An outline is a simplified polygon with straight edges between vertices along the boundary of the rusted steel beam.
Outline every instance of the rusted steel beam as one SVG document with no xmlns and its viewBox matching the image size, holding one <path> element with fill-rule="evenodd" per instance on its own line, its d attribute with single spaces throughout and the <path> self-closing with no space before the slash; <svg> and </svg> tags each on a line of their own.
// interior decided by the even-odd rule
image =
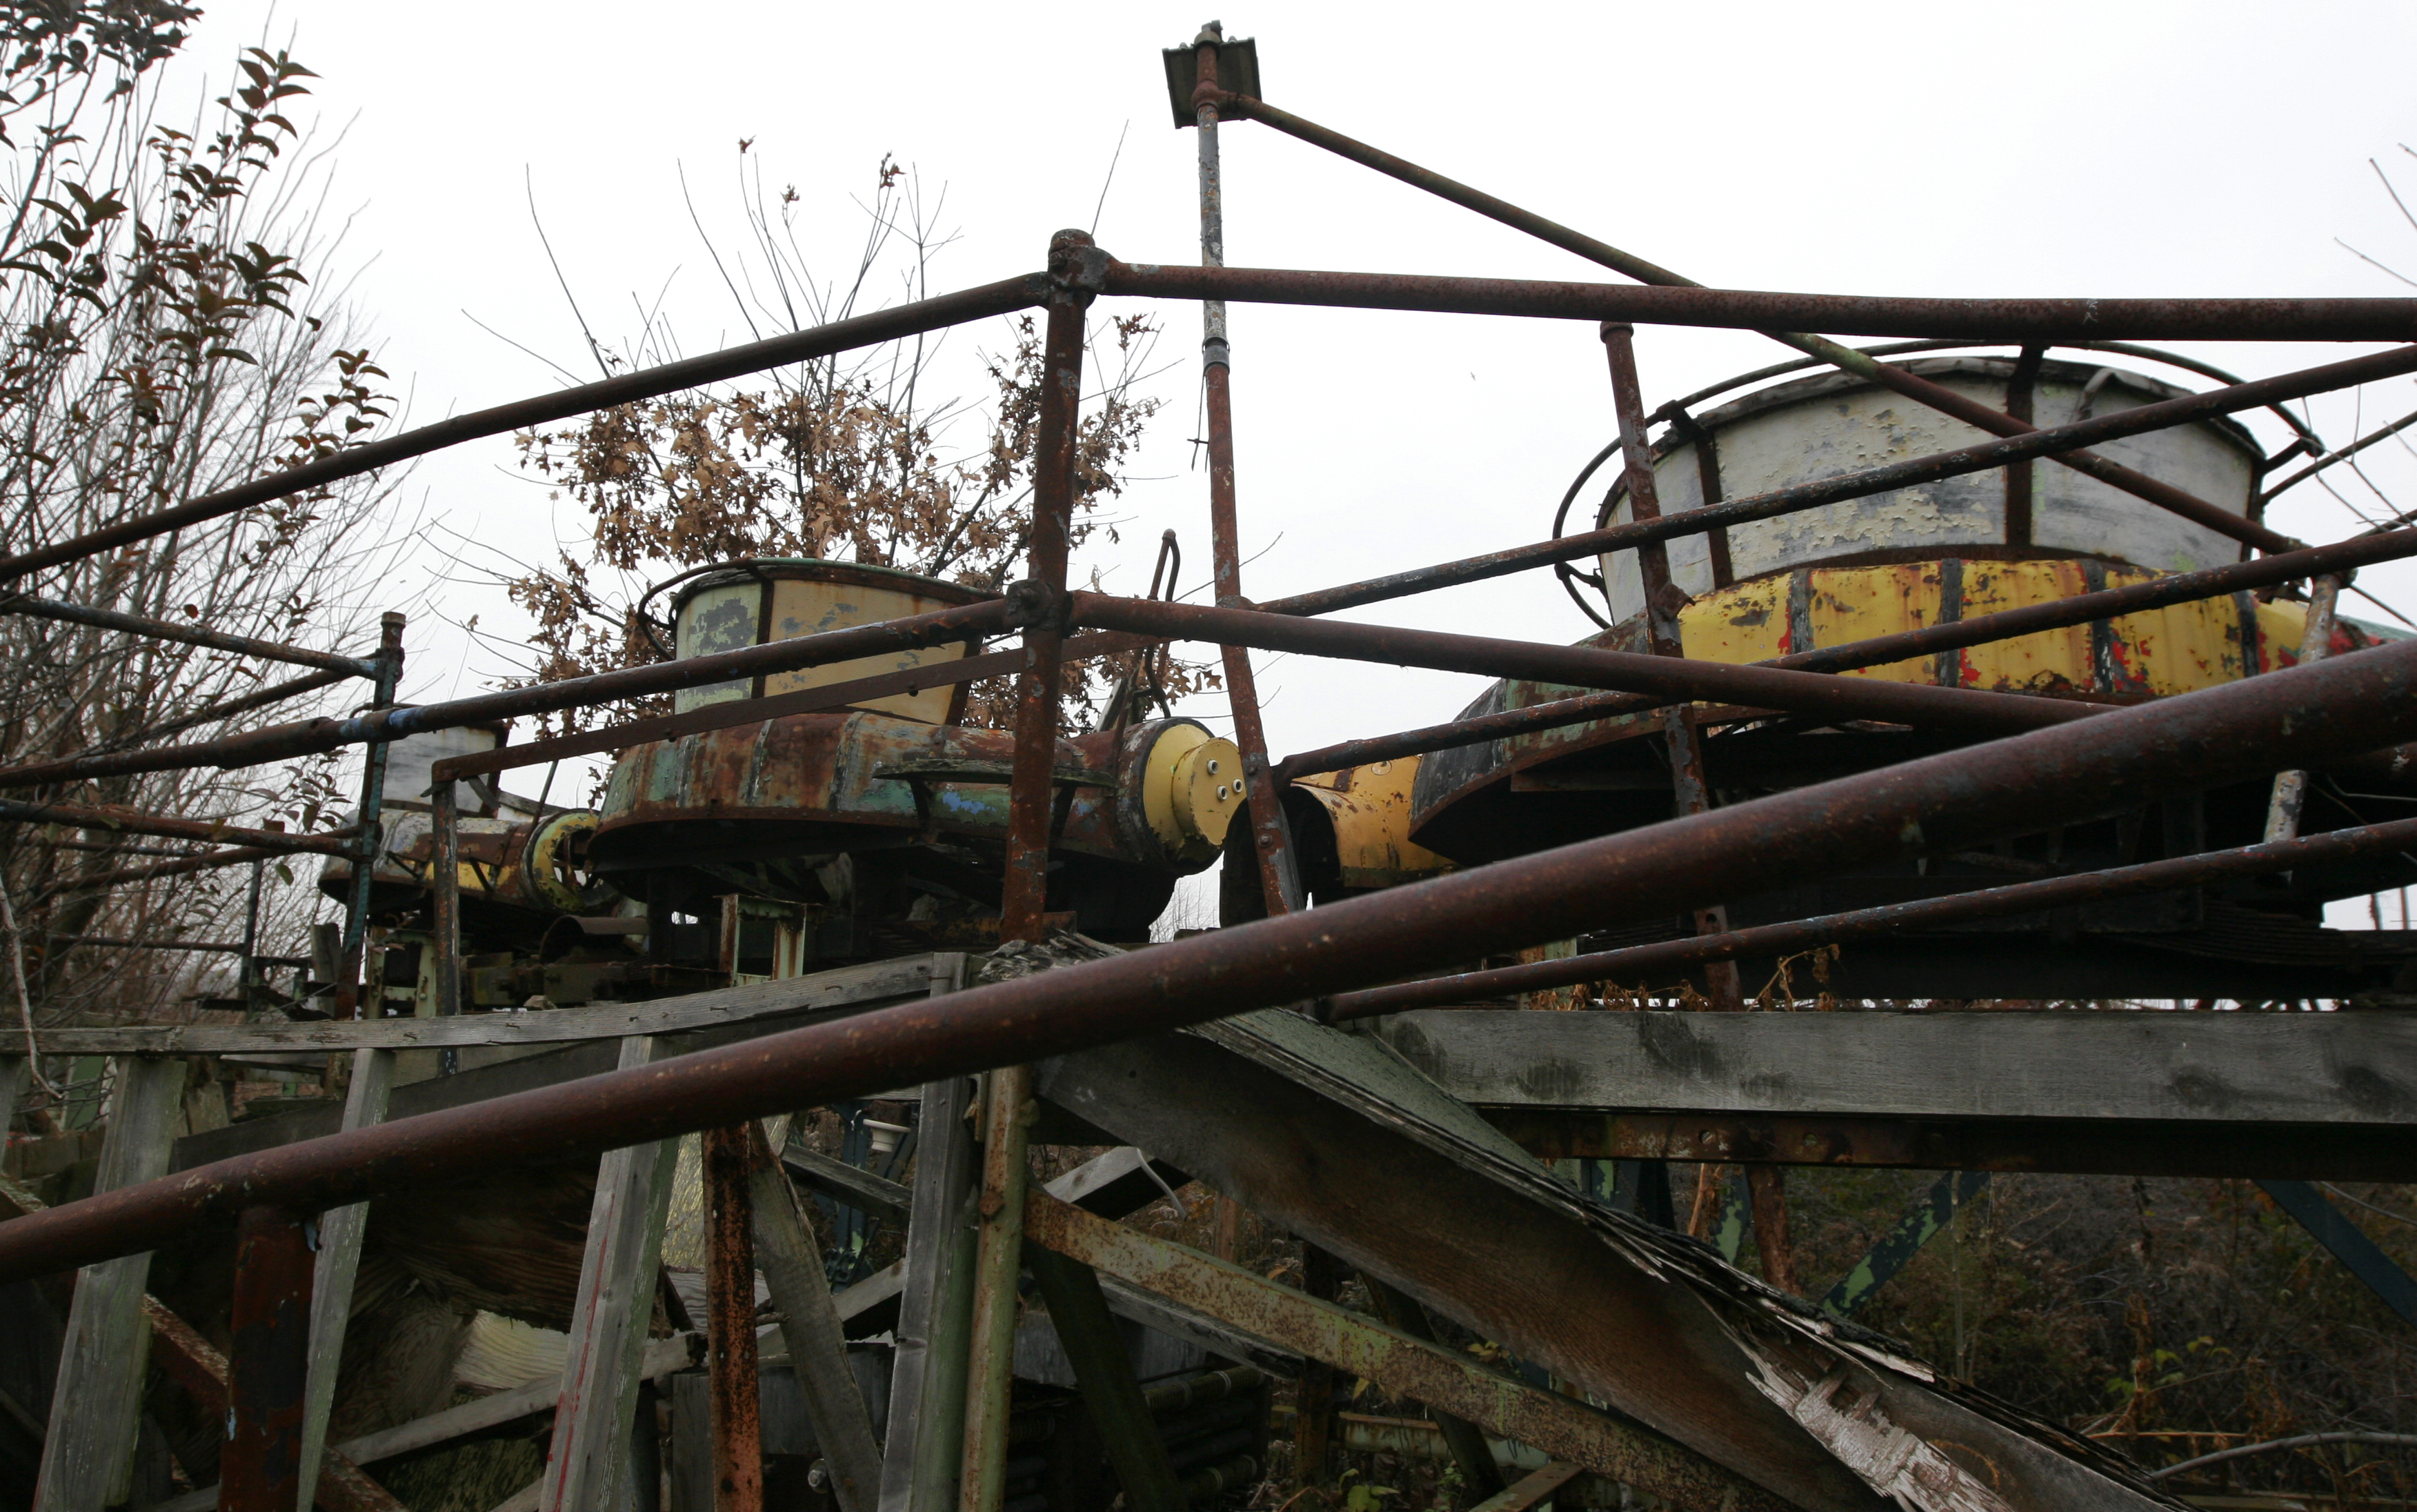
<svg viewBox="0 0 2417 1512">
<path fill-rule="evenodd" d="M 372 880 L 385 832 L 380 824 L 389 744 L 380 741 L 365 747 L 355 831 L 357 834 L 351 883 L 346 892 L 336 983 L 333 995 L 336 1017 L 359 1018 L 367 1012 L 362 996 Z M 405 616 L 389 610 L 381 617 L 381 639 L 372 705 L 382 711 L 393 705 L 403 669 Z"/>
<path fill-rule="evenodd" d="M 1109 259 L 1101 293 L 1117 297 L 1268 303 L 1770 330 L 1810 329 L 1874 336 L 1948 336 L 2001 341 L 2076 339 L 2400 342 L 2417 338 L 2417 301 L 2402 298 L 2151 299 L 2097 298 L 1948 298 L 1852 296 L 1431 275 L 1132 263 Z"/>
<path fill-rule="evenodd" d="M 1439 1346 L 1177 1244 L 1100 1218 L 1036 1191 L 1027 1197 L 1026 1231 L 1034 1241 L 1085 1264 L 1378 1384 L 1388 1393 L 1448 1411 L 1505 1438 L 1517 1440 L 1629 1483 L 1682 1509 L 1778 1512 L 1791 1504 L 1648 1428 L 1492 1370 L 1464 1352 Z"/>
<path fill-rule="evenodd" d="M 36 895 L 35 902 L 77 892 L 105 889 L 140 881 L 187 874 L 251 862 L 273 859 L 285 852 L 261 848 L 243 847 L 206 852 L 162 863 L 115 869 L 52 883 Z"/>
<path fill-rule="evenodd" d="M 75 935 L 71 936 L 42 936 L 43 947 L 84 945 L 121 949 L 178 951 L 201 953 L 244 954 L 249 948 L 241 942 L 173 940 L 148 940 L 112 937 Z"/>
<path fill-rule="evenodd" d="M 1053 619 L 1026 624 L 1016 696 L 1000 930 L 1002 939 L 1038 940 L 1042 938 L 1050 844 L 1058 791 L 1054 781 L 1066 626 Z M 1047 603 L 1057 603 L 1065 586 L 1074 499 L 1086 312 L 1092 297 L 1071 278 L 1071 261 L 1091 239 L 1082 231 L 1065 230 L 1053 237 L 1049 256 L 1054 280 L 1048 299 L 1033 479 L 1033 515 L 1028 561 L 1029 577 Z"/>
<path fill-rule="evenodd" d="M 1712 961 L 1792 954 L 1828 944 L 2234 880 L 2400 850 L 2417 844 L 2417 819 L 2404 819 L 2217 851 L 1742 929 L 1350 992 L 1330 999 L 1330 1021 L 1343 1021 L 1424 1007 L 1478 1001 L 1516 993 L 1599 981 L 1643 981 Z"/>
<path fill-rule="evenodd" d="M 1973 846 L 2296 764 L 2314 765 L 2417 736 L 2417 642 L 2393 645 L 1856 775 L 1289 915 L 618 1072 L 232 1158 L 0 1225 L 0 1282 L 156 1247 L 198 1220 L 265 1200 L 312 1210 L 453 1181 L 491 1168 L 498 1149 L 535 1164 L 1050 1055 L 1348 989 L 1421 968 L 1558 939 L 1848 867 Z"/>
<path fill-rule="evenodd" d="M 0 558 L 0 582 L 361 475 L 470 440 L 524 430 L 570 417 L 1026 309 L 1041 303 L 1047 290 L 1042 274 L 1025 274 L 981 286 L 866 314 L 456 417 L 402 433 L 48 546 Z"/>
<path fill-rule="evenodd" d="M 87 830 L 105 830 L 207 843 L 234 840 L 263 854 L 298 852 L 350 856 L 356 853 L 355 827 L 306 834 L 251 829 L 219 823 L 122 811 L 113 808 L 28 803 L 0 799 L 0 822 L 61 824 Z M 164 868 L 140 868 L 154 875 L 165 875 Z"/>
<path fill-rule="evenodd" d="M 197 623 L 182 623 L 17 593 L 0 594 L 0 612 L 121 631 L 150 638 L 229 651 L 247 656 L 312 667 L 348 677 L 374 678 L 378 664 L 374 657 L 353 657 L 211 630 Z"/>
<path fill-rule="evenodd" d="M 760 1512 L 764 1503 L 761 1408 L 756 1336 L 752 1193 L 749 1179 L 752 1153 L 745 1126 L 707 1128 L 702 1136 L 706 1210 L 708 1409 L 715 1512 Z"/>
<path fill-rule="evenodd" d="M 394 708 L 343 719 L 323 718 L 269 726 L 208 741 L 0 770 L 0 788 L 131 773 L 205 768 L 233 769 L 330 751 L 347 744 L 395 741 L 413 734 L 544 713 L 848 660 L 870 655 L 1000 633 L 1021 624 L 1030 612 L 1026 601 L 1008 598 L 683 659 L 433 704 Z"/>
<path fill-rule="evenodd" d="M 2343 447 L 2335 449 L 2318 457 L 2309 465 L 2274 484 L 2260 490 L 2257 502 L 2261 506 L 2270 503 L 2274 497 L 2322 471 L 2417 423 L 2417 411 L 2394 420 Z"/>
<path fill-rule="evenodd" d="M 1011 1400 L 1013 1339 L 1017 1318 L 1028 1173 L 1028 1130 L 1032 1112 L 1031 1070 L 1027 1065 L 1003 1065 L 991 1072 L 983 1084 L 981 1174 L 975 1216 L 979 1236 L 974 1270 L 964 1428 L 957 1504 L 961 1512 L 1001 1512 Z"/>
<path fill-rule="evenodd" d="M 1304 619 L 1255 610 L 1227 609 L 1078 592 L 1070 596 L 1070 617 L 1078 623 L 1163 636 L 1245 645 L 1291 652 L 1650 693 L 1665 698 L 1696 700 L 1845 719 L 1867 720 L 1988 734 L 2037 729 L 2099 716 L 2101 706 L 1971 690 L 1862 680 L 1581 647 L 1564 647 L 1344 621 Z"/>
<path fill-rule="evenodd" d="M 146 743 L 195 727 L 274 705 L 313 691 L 348 680 L 355 675 L 349 672 L 315 672 L 233 698 L 142 731 L 139 739 Z"/>
<path fill-rule="evenodd" d="M 244 1209 L 238 1220 L 231 1327 L 229 1436 L 220 1459 L 220 1512 L 290 1512 L 298 1503 L 312 1260 L 306 1213 L 254 1204 Z"/>
<path fill-rule="evenodd" d="M 712 703 L 682 713 L 634 720 L 581 733 L 445 758 L 432 766 L 432 779 L 438 782 L 540 765 L 577 756 L 623 750 L 637 744 L 864 703 L 873 699 L 1015 674 L 1024 664 L 1025 651 L 1019 648 L 765 697 Z M 1063 660 L 1071 663 L 1157 645 L 1146 637 L 1102 633 L 1071 637 L 1063 644 Z"/>
<path fill-rule="evenodd" d="M 1956 476 L 2004 466 L 2009 463 L 2165 428 L 2168 426 L 2417 371 L 2417 346 L 2403 346 L 2369 356 L 2093 417 L 2090 420 L 1674 512 L 1656 522 L 1633 522 L 1293 596 L 1259 606 L 1272 613 L 1320 615 L 1424 591 L 1484 580 L 1537 567 L 1777 516 Z"/>
<path fill-rule="evenodd" d="M 1814 672 L 1838 672 L 1898 662 L 2153 609 L 2417 556 L 2417 528 L 2358 536 L 2331 544 L 2190 573 L 1771 659 L 1755 664 Z M 1654 708 L 1653 701 L 1634 695 L 1597 694 L 1324 747 L 1287 757 L 1277 770 L 1278 780 L 1507 738 Z"/>
</svg>

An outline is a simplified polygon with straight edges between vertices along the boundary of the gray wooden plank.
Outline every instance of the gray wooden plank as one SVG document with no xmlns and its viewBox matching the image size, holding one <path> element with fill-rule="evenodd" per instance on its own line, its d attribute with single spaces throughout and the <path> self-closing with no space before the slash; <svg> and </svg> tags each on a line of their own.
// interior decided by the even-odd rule
<svg viewBox="0 0 2417 1512">
<path fill-rule="evenodd" d="M 972 1094 L 970 1078 L 953 1078 L 922 1087 L 918 1128 L 917 1167 L 903 1276 L 878 1512 L 944 1512 L 956 1504 L 957 1461 L 964 1417 L 967 1332 L 970 1326 L 974 1245 L 972 1201 L 979 1176 L 979 1162 L 966 1117 Z"/>
<path fill-rule="evenodd" d="M 600 1162 L 541 1501 L 548 1512 L 585 1512 L 621 1505 L 630 1460 L 630 1438 L 678 1144 L 675 1138 L 607 1152 Z M 623 1044 L 619 1063 L 624 1069 L 646 1065 L 657 1056 L 658 1042 L 637 1037 Z"/>
<path fill-rule="evenodd" d="M 13 1121 L 16 1107 L 30 1080 L 31 1064 L 27 1057 L 21 1055 L 0 1055 L 0 1137 L 4 1137 Z"/>
<path fill-rule="evenodd" d="M 555 1044 L 686 1032 L 785 1014 L 831 1009 L 884 999 L 923 995 L 929 987 L 932 957 L 917 955 L 844 968 L 806 976 L 630 1003 L 597 1003 L 548 1011 L 474 1014 L 451 1018 L 407 1018 L 239 1025 L 170 1024 L 54 1029 L 39 1031 L 45 1054 L 164 1055 Z"/>
<path fill-rule="evenodd" d="M 324 1212 L 319 1218 L 320 1247 L 314 1263 L 299 1484 L 305 1488 L 315 1488 L 336 1387 L 369 1209 L 365 1202 Z M 373 1125 L 386 1119 L 396 1069 L 393 1050 L 370 1048 L 354 1051 L 342 1128 L 348 1130 Z M 312 1512 L 310 1490 L 296 1512 Z"/>
<path fill-rule="evenodd" d="M 70 1306 L 35 1500 L 36 1512 L 94 1512 L 127 1501 L 142 1390 L 149 1367 L 143 1304 L 151 1256 L 146 1252 L 83 1268 Z M 182 1062 L 131 1059 L 118 1062 L 95 1190 L 107 1191 L 164 1176 L 186 1073 Z"/>
<path fill-rule="evenodd" d="M 2289 1013 L 2114 1011 L 1956 1013 L 1531 1013 L 1488 1010 L 1426 1010 L 1384 1019 L 1375 1032 L 1452 1095 L 1470 1105 L 1597 1110 L 1689 1110 L 1847 1116 L 2170 1120 L 2391 1125 L 2417 1123 L 2417 1017 L 2396 1012 Z"/>
<path fill-rule="evenodd" d="M 878 1498 L 882 1463 L 870 1415 L 848 1362 L 846 1338 L 824 1269 L 823 1259 L 793 1185 L 758 1134 L 753 1142 L 762 1154 L 749 1172 L 755 1262 L 764 1275 L 774 1306 L 782 1315 L 781 1333 L 817 1441 L 831 1473 L 831 1489 L 843 1512 L 874 1512 Z"/>
</svg>

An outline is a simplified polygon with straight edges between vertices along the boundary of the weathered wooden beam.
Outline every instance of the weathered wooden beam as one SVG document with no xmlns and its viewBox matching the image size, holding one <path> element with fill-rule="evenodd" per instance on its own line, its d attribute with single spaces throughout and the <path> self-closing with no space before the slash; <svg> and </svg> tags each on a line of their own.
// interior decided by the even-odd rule
<svg viewBox="0 0 2417 1512">
<path fill-rule="evenodd" d="M 30 1080 L 31 1061 L 24 1055 L 0 1055 L 0 1138 L 4 1138 L 13 1121 L 17 1105 Z"/>
<path fill-rule="evenodd" d="M 2417 1126 L 2269 1123 L 2150 1120 L 1976 1120 L 1857 1118 L 1695 1111 L 1684 1113 L 1575 1111 L 1533 1107 L 1485 1108 L 1487 1120 L 1540 1159 L 1667 1160 L 2189 1177 L 2280 1178 L 2398 1182 L 2417 1180 Z"/>
<path fill-rule="evenodd" d="M 146 1056 L 284 1051 L 390 1049 L 556 1044 L 689 1032 L 785 1015 L 843 1008 L 925 993 L 931 981 L 932 957 L 918 955 L 804 976 L 631 1003 L 598 1003 L 549 1011 L 471 1014 L 450 1018 L 406 1018 L 244 1025 L 174 1024 L 59 1029 L 39 1031 L 43 1053 Z"/>
<path fill-rule="evenodd" d="M 2417 1016 L 2391 1011 L 2323 1013 L 2104 1011 L 1953 1013 L 1527 1013 L 1495 1010 L 1423 1010 L 1382 1021 L 1385 1041 L 1462 1102 L 1484 1107 L 1963 1119 L 2114 1119 L 2417 1126 Z"/>
<path fill-rule="evenodd" d="M 146 1252 L 85 1267 L 78 1274 L 55 1382 L 34 1503 L 37 1512 L 88 1512 L 127 1502 L 147 1353 L 143 1345 L 144 1291 L 151 1256 Z M 118 1062 L 94 1188 L 105 1191 L 159 1178 L 166 1173 L 186 1068 L 181 1062 L 129 1059 Z"/>
<path fill-rule="evenodd" d="M 1123 1489 L 1125 1504 L 1134 1512 L 1183 1512 L 1185 1503 L 1149 1408 L 1135 1377 L 1124 1338 L 1114 1320 L 1095 1271 L 1087 1265 L 1036 1245 L 1026 1245 L 1025 1259 L 1046 1306 L 1052 1327 L 1072 1366 L 1086 1406 Z"/>
<path fill-rule="evenodd" d="M 1571 1398 L 1495 1371 L 1468 1355 L 1402 1333 L 1372 1319 L 1166 1240 L 1101 1219 L 1038 1191 L 1027 1194 L 1025 1230 L 1030 1241 L 1376 1382 L 1390 1394 L 1424 1402 L 1690 1508 L 1780 1511 L 1789 1504 L 1653 1431 Z"/>
<path fill-rule="evenodd" d="M 1584 1467 L 1571 1462 L 1557 1460 L 1529 1474 L 1512 1485 L 1476 1504 L 1468 1512 L 1524 1512 L 1549 1498 L 1583 1472 Z"/>
<path fill-rule="evenodd" d="M 1467 1419 L 1430 1409 L 1438 1431 L 1468 1493 L 1489 1501 L 1507 1489 L 1483 1429 Z M 1361 1273 L 1361 1279 L 1381 1319 L 1390 1326 L 1427 1342 L 1437 1342 L 1432 1324 L 1421 1304 L 1372 1273 Z"/>
<path fill-rule="evenodd" d="M 912 1195 L 910 1188 L 838 1159 L 808 1149 L 792 1138 L 780 1155 L 780 1162 L 795 1179 L 814 1190 L 870 1215 L 895 1223 L 910 1222 Z"/>
<path fill-rule="evenodd" d="M 970 1317 L 963 1448 L 957 1503 L 960 1512 L 1001 1512 L 1011 1400 L 1013 1337 L 1018 1312 L 1032 1080 L 1028 1066 L 1008 1065 L 990 1071 L 983 1080 L 983 1128 L 980 1192 L 975 1212 L 978 1238 Z"/>
<path fill-rule="evenodd" d="M 318 1219 L 319 1245 L 312 1284 L 309 1369 L 302 1430 L 300 1486 L 314 1487 L 337 1383 L 370 1205 L 362 1202 L 326 1212 Z M 353 1053 L 343 1122 L 344 1129 L 369 1126 L 384 1121 L 391 1095 L 395 1066 L 392 1050 L 364 1049 Z"/>
<path fill-rule="evenodd" d="M 760 1126 L 752 1124 L 748 1183 L 752 1198 L 755 1259 L 782 1319 L 781 1333 L 821 1451 L 832 1475 L 832 1489 L 843 1512 L 874 1512 L 879 1494 L 881 1458 L 867 1408 L 848 1364 L 844 1323 L 830 1291 L 810 1220 L 780 1164 L 773 1160 Z"/>
<path fill-rule="evenodd" d="M 631 1433 L 677 1151 L 677 1140 L 668 1139 L 608 1152 L 600 1161 L 544 1484 L 543 1504 L 548 1512 L 583 1512 L 617 1505 L 629 1469 Z M 624 1041 L 620 1059 L 623 1069 L 644 1066 L 656 1058 L 660 1043 L 646 1037 Z"/>
</svg>

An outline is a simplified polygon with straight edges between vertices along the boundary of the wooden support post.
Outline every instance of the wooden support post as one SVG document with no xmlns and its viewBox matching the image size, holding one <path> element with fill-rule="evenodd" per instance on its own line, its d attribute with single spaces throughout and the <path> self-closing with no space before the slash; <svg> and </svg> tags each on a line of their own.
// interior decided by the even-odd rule
<svg viewBox="0 0 2417 1512">
<path fill-rule="evenodd" d="M 1110 1312 L 1096 1273 L 1088 1266 L 1027 1243 L 1023 1252 L 1072 1367 L 1092 1422 L 1122 1486 L 1127 1512 L 1183 1512 L 1185 1502 L 1150 1411 L 1135 1377 L 1124 1338 Z"/>
<path fill-rule="evenodd" d="M 767 1280 L 772 1304 L 782 1318 L 782 1336 L 842 1512 L 874 1512 L 881 1480 L 882 1459 L 866 1406 L 849 1366 L 844 1329 L 825 1276 L 822 1258 L 805 1210 L 760 1125 L 750 1123 L 747 1176 L 752 1201 L 755 1261 Z"/>
<path fill-rule="evenodd" d="M 319 1245 L 312 1293 L 309 1377 L 303 1427 L 299 1485 L 315 1488 L 336 1388 L 369 1207 L 364 1202 L 328 1211 L 319 1217 Z M 394 1052 L 384 1049 L 355 1050 L 342 1125 L 347 1130 L 373 1125 L 385 1121 L 393 1081 Z M 312 1512 L 306 1503 L 296 1512 Z"/>
<path fill-rule="evenodd" d="M 926 1084 L 920 1091 L 916 1164 L 882 1471 L 878 1512 L 945 1512 L 954 1506 L 966 1389 L 966 1363 L 975 1257 L 974 1206 L 979 1182 L 979 1159 L 968 1119 L 974 1083 L 968 1077 Z"/>
<path fill-rule="evenodd" d="M 1032 1074 L 1025 1065 L 992 1070 L 985 1079 L 981 1185 L 978 1203 L 979 1235 L 970 1324 L 963 1458 L 958 1504 L 961 1512 L 1000 1512 L 1012 1381 L 1013 1336 L 1018 1311 Z"/>
<path fill-rule="evenodd" d="M 147 1355 L 143 1306 L 151 1255 L 147 1252 L 82 1268 L 69 1311 L 35 1497 L 36 1512 L 92 1512 L 127 1501 Z M 129 1057 L 118 1061 L 95 1187 L 103 1192 L 165 1176 L 185 1076 L 183 1061 Z"/>
<path fill-rule="evenodd" d="M 752 1150 L 745 1125 L 704 1130 L 701 1140 L 707 1246 L 706 1281 L 707 1299 L 707 1387 L 715 1512 L 761 1512 L 763 1498 L 761 1394 L 755 1328 L 754 1262 L 750 1165 Z"/>
<path fill-rule="evenodd" d="M 17 1105 L 30 1080 L 32 1067 L 30 1056 L 0 1055 L 0 1140 L 5 1140 L 6 1135 L 13 1121 Z"/>
<path fill-rule="evenodd" d="M 1493 1498 L 1506 1488 L 1484 1430 L 1467 1420 L 1430 1406 L 1428 1410 L 1462 1478 L 1467 1494 L 1480 1498 Z M 1435 1331 L 1422 1305 L 1368 1271 L 1359 1273 L 1381 1319 L 1390 1326 L 1414 1338 L 1436 1343 Z"/>
<path fill-rule="evenodd" d="M 676 1138 L 608 1152 L 600 1164 L 541 1501 L 545 1512 L 590 1512 L 619 1507 L 625 1493 L 632 1420 L 677 1152 Z M 654 1060 L 659 1043 L 649 1036 L 623 1041 L 620 1069 L 641 1067 Z"/>
<path fill-rule="evenodd" d="M 2305 625 L 2297 656 L 2303 665 L 2326 659 L 2331 653 L 2339 593 L 2347 579 L 2346 574 L 2316 576 L 2310 583 Z M 2307 772 L 2295 770 L 2277 773 L 2273 788 L 2263 839 L 2270 844 L 2298 836 L 2307 784 Z"/>
<path fill-rule="evenodd" d="M 436 1017 L 459 1016 L 462 1005 L 462 936 L 461 932 L 459 821 L 455 782 L 437 783 L 431 800 L 433 844 L 431 864 L 432 961 Z"/>
<path fill-rule="evenodd" d="M 231 1324 L 229 1438 L 221 1456 L 220 1512 L 286 1512 L 304 1504 L 300 1469 L 310 1346 L 311 1296 L 313 1262 L 305 1214 L 282 1209 L 255 1205 L 239 1216 Z"/>
<path fill-rule="evenodd" d="M 1296 1490 L 1322 1483 L 1334 1437 L 1337 1374 L 1331 1363 L 1313 1357 L 1307 1360 L 1298 1382 L 1294 1422 L 1294 1473 Z M 1332 1303 L 1344 1275 L 1344 1267 L 1331 1254 L 1304 1240 L 1301 1292 L 1319 1301 Z"/>
</svg>

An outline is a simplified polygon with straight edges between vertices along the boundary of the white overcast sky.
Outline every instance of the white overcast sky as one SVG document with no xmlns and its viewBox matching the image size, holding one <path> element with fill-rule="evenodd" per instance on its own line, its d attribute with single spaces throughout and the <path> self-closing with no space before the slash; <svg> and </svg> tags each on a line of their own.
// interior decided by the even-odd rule
<svg viewBox="0 0 2417 1512">
<path fill-rule="evenodd" d="M 2337 237 L 2417 277 L 2417 241 L 2367 160 L 2417 191 L 2417 108 L 2407 86 L 2417 7 L 2392 3 L 1905 5 L 1286 6 L 1223 12 L 1228 35 L 1257 37 L 1266 98 L 1719 286 L 1938 296 L 2279 296 L 2410 293 L 2335 243 Z M 916 169 L 957 238 L 934 267 L 936 288 L 965 286 L 1039 266 L 1053 229 L 1096 222 L 1100 244 L 1129 260 L 1196 260 L 1193 133 L 1172 127 L 1158 52 L 1193 37 L 1204 8 L 922 6 L 419 4 L 412 7 L 219 0 L 172 78 L 170 96 L 264 33 L 314 68 L 322 134 L 341 130 L 330 206 L 355 212 L 343 254 L 415 422 L 520 397 L 565 381 L 479 323 L 586 377 L 577 328 L 534 232 L 528 196 L 599 335 L 624 335 L 658 297 L 690 353 L 751 339 L 682 201 L 682 174 L 709 232 L 737 242 L 740 138 L 770 184 L 797 186 L 802 241 L 836 275 L 863 235 L 863 201 L 885 153 Z M 1591 325 L 1237 306 L 1234 382 L 1246 591 L 1262 598 L 1540 538 L 1568 478 L 1607 436 L 1608 389 Z M 1224 131 L 1228 261 L 1249 265 L 1588 279 L 1590 265 L 1269 131 L 1244 124 Z M 1121 515 L 1125 544 L 1093 554 L 1112 588 L 1140 588 L 1159 530 L 1177 527 L 1194 564 L 1207 559 L 1206 477 L 1191 467 L 1198 312 L 1167 306 L 1158 390 L 1168 403 Z M 1262 674 L 1276 753 L 1449 717 L 1477 680 L 1285 660 Z M 407 491 L 433 521 L 496 552 L 535 559 L 581 521 L 520 475 L 500 438 L 421 463 Z M 1541 573 L 1362 611 L 1361 618 L 1567 642 L 1589 628 Z M 1649 404 L 1789 354 L 1748 333 L 1647 329 L 1639 348 Z M 475 692 L 505 668 L 425 616 L 411 636 L 413 697 Z M 2417 405 L 2406 378 L 2316 409 L 2329 442 Z M 2364 349 L 2201 344 L 2195 353 L 2257 376 Z M 2315 541 L 2355 527 L 2343 508 L 2310 487 L 2277 508 L 2280 527 Z M 509 608 L 473 587 L 440 588 L 445 612 L 507 627 Z M 2417 508 L 2417 465 L 2388 443 L 2373 476 Z M 2417 617 L 2417 570 L 2370 572 L 2364 581 Z M 959 333 L 956 359 L 1003 344 L 996 326 Z M 434 540 L 395 596 L 444 570 Z"/>
</svg>

